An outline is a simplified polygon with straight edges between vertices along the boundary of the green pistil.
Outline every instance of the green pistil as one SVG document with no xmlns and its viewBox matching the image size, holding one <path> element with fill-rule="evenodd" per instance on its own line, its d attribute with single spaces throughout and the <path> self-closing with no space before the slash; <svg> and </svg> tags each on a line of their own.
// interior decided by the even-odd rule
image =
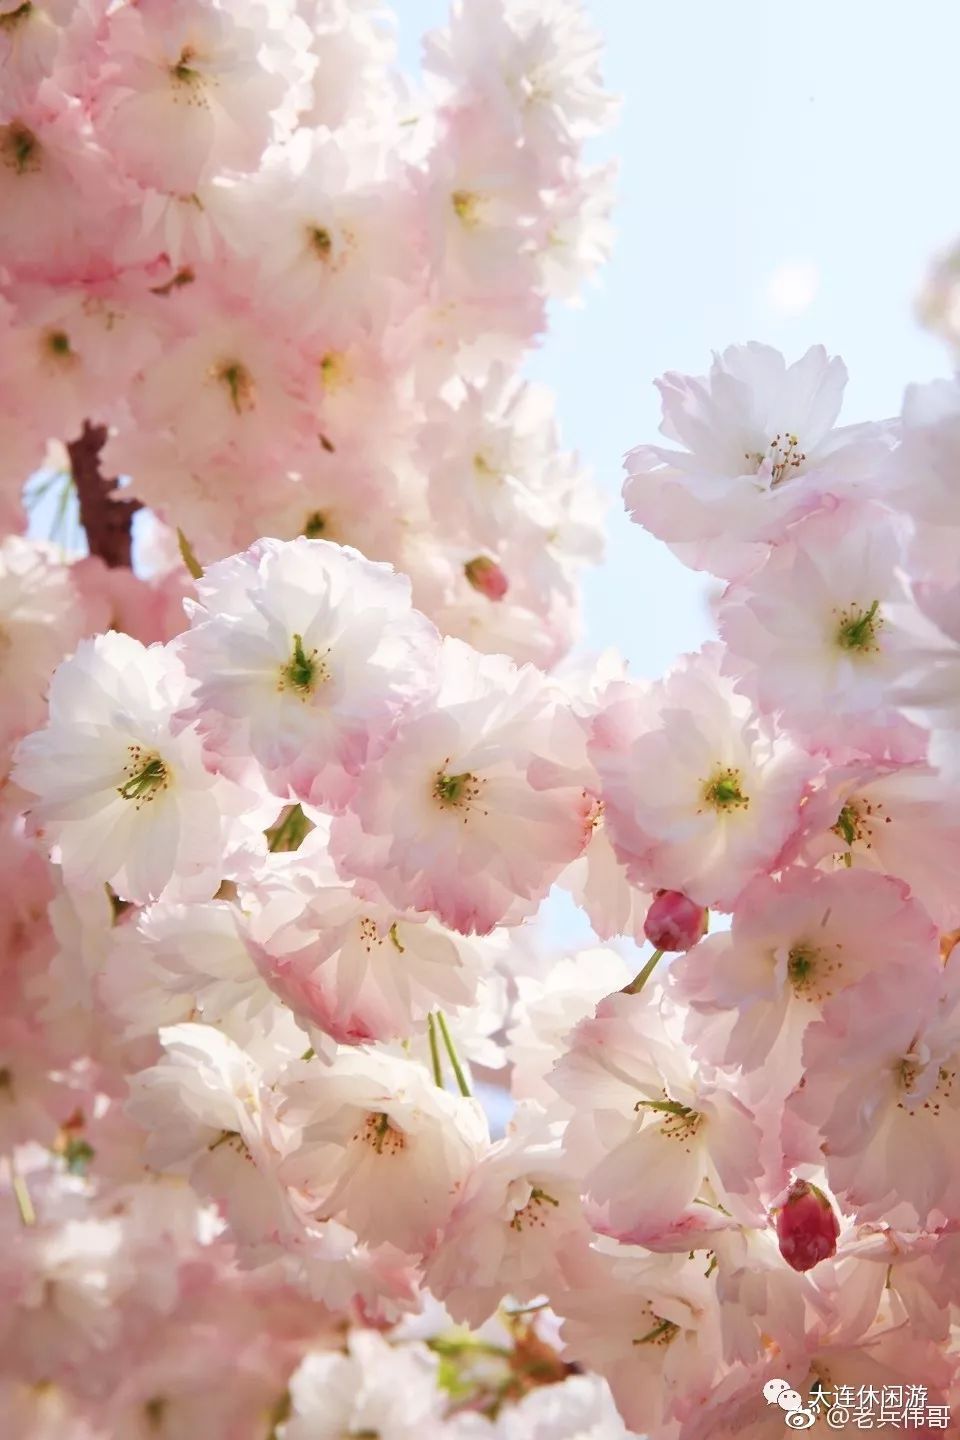
<svg viewBox="0 0 960 1440">
<path fill-rule="evenodd" d="M 681 1118 L 687 1121 L 691 1121 L 699 1118 L 699 1112 L 678 1102 L 667 1100 L 662 1101 L 638 1101 L 635 1106 L 635 1110 L 646 1109 L 667 1114 Z"/>
<path fill-rule="evenodd" d="M 434 786 L 434 796 L 442 805 L 457 806 L 463 798 L 470 784 L 474 778 L 469 771 L 456 775 L 437 774 Z"/>
<path fill-rule="evenodd" d="M 143 798 L 150 798 L 157 789 L 165 786 L 167 781 L 167 772 L 164 762 L 158 757 L 152 757 L 146 764 L 121 786 L 118 787 L 118 793 L 126 800 L 139 800 Z"/>
<path fill-rule="evenodd" d="M 875 600 L 866 611 L 860 611 L 842 619 L 836 635 L 836 641 L 841 649 L 864 652 L 876 649 L 876 633 L 883 621 L 878 616 L 879 602 Z"/>
<path fill-rule="evenodd" d="M 291 686 L 302 694 L 311 693 L 316 675 L 315 650 L 308 656 L 304 649 L 302 637 L 296 633 L 293 637 L 293 653 L 283 672 L 284 677 Z"/>
<path fill-rule="evenodd" d="M 323 512 L 316 511 L 307 516 L 301 533 L 307 538 L 320 538 L 325 535 L 328 523 L 327 518 Z"/>
<path fill-rule="evenodd" d="M 58 330 L 50 333 L 47 339 L 48 348 L 54 356 L 63 357 L 69 356 L 72 352 L 69 336 L 63 331 Z"/>
<path fill-rule="evenodd" d="M 201 79 L 200 72 L 193 68 L 190 62 L 193 60 L 195 52 L 189 46 L 184 48 L 178 61 L 171 69 L 171 73 L 176 80 L 185 84 L 199 83 Z"/>
<path fill-rule="evenodd" d="M 95 1151 L 86 1140 L 78 1137 L 71 1137 L 62 1151 L 62 1155 L 68 1171 L 71 1175 L 85 1176 L 90 1163 L 94 1159 Z"/>
<path fill-rule="evenodd" d="M 373 1146 L 378 1154 L 382 1153 L 383 1144 L 386 1136 L 390 1129 L 390 1120 L 388 1114 L 381 1112 L 376 1118 L 376 1123 L 374 1129 L 374 1133 Z"/>
<path fill-rule="evenodd" d="M 836 822 L 832 828 L 833 832 L 843 839 L 848 846 L 852 846 L 858 837 L 858 824 L 859 816 L 855 807 L 846 803 L 841 809 Z"/>
<path fill-rule="evenodd" d="M 479 197 L 474 193 L 463 189 L 452 192 L 451 202 L 456 215 L 465 225 L 470 226 L 476 223 L 479 204 Z"/>
<path fill-rule="evenodd" d="M 796 947 L 789 952 L 787 968 L 788 976 L 791 983 L 795 988 L 802 987 L 814 970 L 816 962 L 816 952 L 805 946 L 801 945 Z"/>
<path fill-rule="evenodd" d="M 229 392 L 232 407 L 237 415 L 253 408 L 253 380 L 247 368 L 240 361 L 232 361 L 224 364 L 218 371 L 218 377 L 226 386 Z"/>
<path fill-rule="evenodd" d="M 20 121 L 14 121 L 4 129 L 0 129 L 2 148 L 16 173 L 23 174 L 29 169 L 35 169 L 38 165 L 39 142 L 33 132 Z"/>
<path fill-rule="evenodd" d="M 310 226 L 308 230 L 308 238 L 311 249 L 322 261 L 328 261 L 332 251 L 332 240 L 328 230 L 319 226 Z"/>
<path fill-rule="evenodd" d="M 703 792 L 703 798 L 710 806 L 718 811 L 747 807 L 750 799 L 742 793 L 740 771 L 730 768 L 719 771 L 706 785 Z"/>
<path fill-rule="evenodd" d="M 643 1336 L 633 1340 L 634 1345 L 655 1343 L 662 1340 L 664 1344 L 669 1344 L 679 1331 L 679 1326 L 668 1320 L 659 1320 L 657 1324 Z"/>
</svg>

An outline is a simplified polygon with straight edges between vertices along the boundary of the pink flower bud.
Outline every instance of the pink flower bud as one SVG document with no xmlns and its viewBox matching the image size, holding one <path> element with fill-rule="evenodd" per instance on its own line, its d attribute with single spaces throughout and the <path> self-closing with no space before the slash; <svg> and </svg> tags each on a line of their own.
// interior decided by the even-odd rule
<svg viewBox="0 0 960 1440">
<path fill-rule="evenodd" d="M 478 556 L 464 565 L 466 577 L 473 587 L 492 601 L 501 601 L 507 592 L 509 584 L 506 576 L 497 562 L 487 556 Z"/>
<path fill-rule="evenodd" d="M 706 909 L 696 904 L 681 892 L 666 890 L 658 890 L 644 920 L 644 934 L 651 944 L 658 949 L 671 952 L 688 950 L 700 940 L 706 932 L 708 922 Z"/>
<path fill-rule="evenodd" d="M 839 1222 L 829 1199 L 819 1188 L 798 1178 L 791 1186 L 784 1204 L 777 1212 L 776 1223 L 780 1253 L 795 1271 L 806 1272 L 822 1260 L 835 1254 L 840 1229 Z"/>
</svg>

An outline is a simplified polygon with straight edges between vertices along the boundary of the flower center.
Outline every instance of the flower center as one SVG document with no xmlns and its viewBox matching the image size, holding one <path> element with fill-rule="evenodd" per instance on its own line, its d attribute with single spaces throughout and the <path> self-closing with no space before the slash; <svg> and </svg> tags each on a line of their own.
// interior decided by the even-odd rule
<svg viewBox="0 0 960 1440">
<path fill-rule="evenodd" d="M 73 353 L 69 337 L 65 331 L 55 330 L 46 334 L 44 338 L 45 347 L 51 355 L 58 359 L 70 357 Z"/>
<path fill-rule="evenodd" d="M 280 671 L 279 690 L 292 689 L 300 699 L 305 701 L 313 692 L 318 685 L 329 679 L 329 670 L 315 648 L 307 652 L 304 648 L 302 636 L 294 633 L 291 657 Z"/>
<path fill-rule="evenodd" d="M 636 1345 L 652 1344 L 663 1348 L 669 1345 L 679 1332 L 679 1326 L 672 1322 L 653 1314 L 654 1325 L 644 1335 L 634 1339 L 632 1343 Z"/>
<path fill-rule="evenodd" d="M 127 747 L 128 759 L 122 770 L 128 778 L 117 788 L 117 792 L 124 800 L 133 800 L 137 809 L 152 801 L 156 795 L 169 787 L 169 775 L 164 761 L 155 753 L 145 755 L 140 745 L 132 744 Z"/>
<path fill-rule="evenodd" d="M 199 70 L 193 67 L 192 63 L 197 53 L 191 46 L 185 46 L 178 60 L 170 69 L 170 73 L 174 80 L 183 85 L 196 86 L 202 83 L 203 78 Z"/>
<path fill-rule="evenodd" d="M 833 833 L 843 840 L 847 846 L 851 846 L 863 836 L 862 818 L 856 805 L 848 802 L 841 808 L 836 822 L 831 828 Z"/>
<path fill-rule="evenodd" d="M 853 606 L 840 612 L 835 638 L 836 643 L 841 649 L 852 652 L 867 653 L 879 651 L 877 635 L 884 622 L 879 613 L 879 602 L 875 599 L 868 608 Z"/>
<path fill-rule="evenodd" d="M 480 222 L 480 211 L 482 203 L 482 197 L 475 192 L 462 189 L 458 189 L 451 194 L 451 204 L 458 218 L 468 228 L 474 228 Z"/>
<path fill-rule="evenodd" d="M 384 1112 L 372 1113 L 367 1114 L 363 1124 L 353 1137 L 372 1149 L 379 1155 L 385 1154 L 393 1156 L 402 1152 L 406 1146 L 406 1137 L 403 1131 L 393 1126 L 388 1115 Z"/>
<path fill-rule="evenodd" d="M 306 518 L 301 533 L 308 538 L 320 538 L 324 536 L 327 530 L 328 522 L 326 515 L 319 511 L 313 511 Z"/>
<path fill-rule="evenodd" d="M 212 1152 L 224 1146 L 241 1156 L 250 1157 L 249 1149 L 242 1135 L 237 1131 L 225 1129 L 220 1132 L 218 1137 L 207 1146 L 208 1152 Z"/>
<path fill-rule="evenodd" d="M 926 1112 L 929 1118 L 938 1118 L 943 1105 L 951 1105 L 960 1072 L 955 1057 L 948 1064 L 932 1062 L 924 1053 L 919 1055 L 912 1052 L 901 1060 L 897 1069 L 897 1083 L 904 1096 L 897 1104 L 897 1108 L 907 1114 Z"/>
<path fill-rule="evenodd" d="M 0 129 L 0 152 L 6 165 L 18 174 L 38 171 L 40 167 L 40 144 L 33 132 L 18 119 Z"/>
<path fill-rule="evenodd" d="M 240 415 L 253 409 L 255 405 L 255 389 L 252 375 L 242 362 L 235 360 L 228 360 L 214 367 L 213 376 L 219 383 L 223 384 L 229 393 L 230 403 L 236 414 Z"/>
<path fill-rule="evenodd" d="M 488 458 L 482 451 L 478 451 L 473 458 L 473 466 L 478 477 L 488 481 L 500 481 L 504 478 L 502 473 Z"/>
<path fill-rule="evenodd" d="M 455 775 L 451 775 L 442 770 L 435 774 L 432 794 L 434 799 L 442 809 L 469 810 L 472 804 L 479 796 L 482 782 L 470 772 L 463 772 Z"/>
<path fill-rule="evenodd" d="M 749 797 L 742 792 L 742 777 L 738 769 L 727 767 L 716 771 L 709 781 L 704 783 L 702 798 L 704 802 L 719 813 L 749 807 Z"/>
<path fill-rule="evenodd" d="M 660 1131 L 664 1138 L 685 1142 L 694 1138 L 703 1125 L 704 1117 L 702 1113 L 671 1099 L 664 1091 L 664 1099 L 657 1101 L 642 1100 L 637 1102 L 634 1108 L 636 1112 L 649 1111 L 663 1115 L 660 1125 Z"/>
<path fill-rule="evenodd" d="M 368 954 L 372 953 L 374 947 L 380 948 L 384 942 L 378 931 L 376 922 L 368 917 L 362 917 L 359 922 L 360 943 Z"/>
<path fill-rule="evenodd" d="M 307 226 L 307 237 L 309 246 L 312 251 L 321 261 L 326 262 L 330 260 L 333 246 L 332 237 L 326 228 L 316 225 Z"/>
<path fill-rule="evenodd" d="M 558 1209 L 560 1202 L 539 1187 L 532 1187 L 527 1202 L 515 1211 L 509 1225 L 518 1232 L 530 1227 L 546 1228 L 546 1218 L 550 1211 L 544 1210 L 547 1205 Z"/>
<path fill-rule="evenodd" d="M 346 356 L 340 352 L 332 351 L 324 355 L 319 364 L 321 382 L 327 391 L 334 392 L 349 384 L 352 378 L 349 363 Z"/>
<path fill-rule="evenodd" d="M 789 950 L 787 961 L 787 980 L 797 997 L 818 1003 L 829 998 L 835 991 L 834 976 L 840 969 L 840 961 L 805 941 L 800 941 Z"/>
<path fill-rule="evenodd" d="M 778 433 L 771 441 L 766 451 L 743 452 L 745 459 L 756 467 L 757 473 L 769 473 L 772 489 L 798 470 L 806 460 L 806 454 L 800 450 L 798 437 L 791 433 Z"/>
</svg>

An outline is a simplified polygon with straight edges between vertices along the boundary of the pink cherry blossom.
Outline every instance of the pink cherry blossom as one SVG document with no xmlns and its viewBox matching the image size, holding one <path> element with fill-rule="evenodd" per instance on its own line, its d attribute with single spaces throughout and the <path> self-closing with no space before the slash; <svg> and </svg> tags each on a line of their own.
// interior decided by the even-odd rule
<svg viewBox="0 0 960 1440">
<path fill-rule="evenodd" d="M 691 377 L 669 372 L 658 384 L 663 404 L 662 434 L 684 447 L 680 450 L 642 444 L 628 454 L 624 497 L 632 517 L 675 548 L 688 563 L 731 579 L 763 555 L 763 543 L 780 540 L 788 524 L 819 506 L 824 496 L 844 494 L 865 484 L 886 450 L 883 428 L 870 424 L 835 428 L 847 379 L 844 363 L 817 345 L 790 366 L 774 348 L 753 343 L 716 354 L 708 377 Z"/>
<path fill-rule="evenodd" d="M 752 1069 L 764 1065 L 778 1044 L 781 1063 L 790 1075 L 799 1061 L 799 1040 L 807 1025 L 839 997 L 850 992 L 849 1004 L 858 1004 L 858 987 L 876 972 L 908 977 L 920 988 L 936 981 L 940 968 L 936 928 L 903 882 L 865 871 L 842 869 L 832 873 L 793 867 L 779 879 L 758 878 L 742 896 L 729 932 L 711 935 L 675 961 L 671 971 L 678 997 L 690 1006 L 688 1033 L 696 1053 L 714 1064 Z"/>
<path fill-rule="evenodd" d="M 415 910 L 429 910 L 454 930 L 485 933 L 509 917 L 515 920 L 535 908 L 561 870 L 583 850 L 588 836 L 590 801 L 572 774 L 541 786 L 532 782 L 535 765 L 576 765 L 582 744 L 579 730 L 561 692 L 530 665 L 519 669 L 504 657 L 484 657 L 449 639 L 443 646 L 439 691 L 428 709 L 405 720 L 380 763 L 366 769 L 346 820 L 334 825 L 332 843 L 344 871 L 373 878 L 393 903 Z"/>
<path fill-rule="evenodd" d="M 197 682 L 194 701 L 183 717 L 197 721 L 211 759 L 229 768 L 232 758 L 251 750 L 275 793 L 342 806 L 362 766 L 382 748 L 401 712 L 430 689 L 438 644 L 432 626 L 409 608 L 409 592 L 401 577 L 327 541 L 302 539 L 286 543 L 261 541 L 242 557 L 213 566 L 198 587 L 199 599 L 179 651 Z"/>
<path fill-rule="evenodd" d="M 817 765 L 778 736 L 719 673 L 720 647 L 710 646 L 695 656 L 685 657 L 666 679 L 645 693 L 636 688 L 614 686 L 595 722 L 590 752 L 600 777 L 605 823 L 616 852 L 634 884 L 682 891 L 698 904 L 730 910 L 751 878 L 775 868 L 780 854 L 800 825 L 800 806 Z"/>
</svg>

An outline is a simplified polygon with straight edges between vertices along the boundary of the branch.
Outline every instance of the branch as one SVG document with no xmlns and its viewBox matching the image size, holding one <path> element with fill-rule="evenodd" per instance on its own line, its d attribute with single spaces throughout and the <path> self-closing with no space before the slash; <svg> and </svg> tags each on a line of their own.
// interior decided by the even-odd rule
<svg viewBox="0 0 960 1440">
<path fill-rule="evenodd" d="M 132 517 L 141 506 L 138 500 L 116 498 L 112 494 L 117 481 L 103 477 L 100 468 L 100 453 L 107 437 L 106 427 L 85 421 L 80 437 L 67 445 L 72 474 L 78 495 L 80 518 L 86 532 L 90 554 L 98 556 L 111 568 L 131 567 L 131 537 Z"/>
</svg>

